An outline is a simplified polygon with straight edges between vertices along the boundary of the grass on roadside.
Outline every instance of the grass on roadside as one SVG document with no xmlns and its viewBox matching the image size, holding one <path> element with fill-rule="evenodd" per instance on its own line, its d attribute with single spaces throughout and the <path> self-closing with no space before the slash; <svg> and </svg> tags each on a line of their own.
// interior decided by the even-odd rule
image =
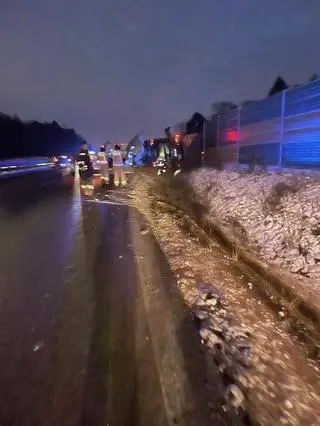
<svg viewBox="0 0 320 426">
<path fill-rule="evenodd" d="M 210 246 L 215 241 L 223 247 L 235 263 L 239 263 L 240 269 L 242 263 L 261 277 L 260 284 L 260 290 L 272 303 L 278 305 L 279 311 L 285 306 L 289 316 L 293 322 L 303 322 L 307 328 L 308 340 L 312 340 L 316 346 L 319 339 L 319 333 L 314 331 L 318 329 L 317 325 L 320 321 L 319 315 L 309 303 L 303 299 L 287 286 L 282 284 L 282 279 L 272 272 L 268 273 L 268 266 L 259 261 L 243 243 L 239 241 L 239 238 L 232 234 L 232 228 L 228 234 L 228 230 L 222 230 L 217 226 L 207 220 L 208 208 L 202 204 L 197 196 L 189 184 L 185 174 L 182 173 L 175 177 L 168 176 L 155 179 L 149 187 L 150 195 L 155 209 L 161 208 L 177 216 L 185 229 L 198 237 L 205 245 Z"/>
</svg>

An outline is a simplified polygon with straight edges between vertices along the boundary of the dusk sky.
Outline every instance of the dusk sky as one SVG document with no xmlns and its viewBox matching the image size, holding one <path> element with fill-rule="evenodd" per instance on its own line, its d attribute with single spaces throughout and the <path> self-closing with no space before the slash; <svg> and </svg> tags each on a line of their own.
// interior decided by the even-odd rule
<svg viewBox="0 0 320 426">
<path fill-rule="evenodd" d="M 320 0 L 89 0 L 0 0 L 0 111 L 11 114 L 16 113 L 23 119 L 56 120 L 61 124 L 73 127 L 93 144 L 108 140 L 128 140 L 140 131 L 146 136 L 162 136 L 164 128 L 186 118 L 196 111 L 208 115 L 212 101 L 228 100 L 236 102 L 264 97 L 277 75 L 282 75 L 289 84 L 304 82 L 314 73 L 320 73 Z"/>
</svg>

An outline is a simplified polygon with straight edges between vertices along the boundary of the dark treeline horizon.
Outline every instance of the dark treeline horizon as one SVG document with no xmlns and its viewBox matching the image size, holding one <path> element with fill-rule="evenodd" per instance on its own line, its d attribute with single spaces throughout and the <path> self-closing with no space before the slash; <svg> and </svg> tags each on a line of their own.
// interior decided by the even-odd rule
<svg viewBox="0 0 320 426">
<path fill-rule="evenodd" d="M 60 126 L 56 121 L 49 122 L 27 121 L 22 121 L 17 115 L 11 116 L 0 112 L 0 158 L 5 159 L 22 157 L 41 156 L 52 156 L 60 154 L 75 154 L 84 140 L 74 129 L 65 128 Z"/>
</svg>

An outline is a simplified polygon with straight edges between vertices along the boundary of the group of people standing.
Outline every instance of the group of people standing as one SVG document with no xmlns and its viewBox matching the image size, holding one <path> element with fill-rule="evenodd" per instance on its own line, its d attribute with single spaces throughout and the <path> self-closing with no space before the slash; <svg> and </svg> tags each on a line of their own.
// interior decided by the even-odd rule
<svg viewBox="0 0 320 426">
<path fill-rule="evenodd" d="M 127 183 L 125 170 L 124 165 L 124 156 L 122 152 L 119 144 L 115 144 L 114 149 L 107 153 L 106 145 L 101 145 L 100 150 L 98 154 L 98 161 L 101 178 L 108 184 L 110 179 L 111 169 L 112 169 L 114 177 L 114 185 L 117 186 L 121 185 L 125 186 Z M 76 158 L 77 163 L 79 164 L 80 174 L 81 179 L 85 181 L 91 180 L 93 176 L 94 172 L 94 168 L 91 160 L 87 144 L 83 143 L 79 152 Z"/>
<path fill-rule="evenodd" d="M 110 168 L 112 168 L 114 176 L 114 185 L 119 186 L 120 184 L 124 186 L 127 182 L 126 179 L 126 175 L 124 167 L 124 157 L 119 144 L 116 144 L 111 153 L 107 154 L 105 145 L 102 145 L 98 154 L 98 159 L 100 171 L 103 180 L 107 183 L 109 182 Z"/>
</svg>

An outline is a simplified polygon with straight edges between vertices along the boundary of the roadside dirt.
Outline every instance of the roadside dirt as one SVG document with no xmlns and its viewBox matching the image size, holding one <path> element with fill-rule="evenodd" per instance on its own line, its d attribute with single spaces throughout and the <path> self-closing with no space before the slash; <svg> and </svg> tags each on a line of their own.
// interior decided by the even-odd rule
<svg viewBox="0 0 320 426">
<path fill-rule="evenodd" d="M 185 218 L 176 215 L 163 203 L 157 201 L 149 179 L 137 180 L 133 193 L 133 204 L 146 215 L 163 252 L 176 276 L 180 291 L 186 303 L 194 313 L 194 318 L 209 358 L 218 369 L 225 389 L 225 410 L 233 410 L 243 416 L 247 424 L 304 426 L 320 425 L 320 370 L 319 361 L 315 356 L 309 345 L 300 339 L 298 330 L 293 330 L 291 321 L 286 312 L 272 305 L 272 301 L 266 300 L 259 290 L 260 277 L 246 269 L 238 262 L 236 253 L 231 257 L 217 242 L 209 247 L 204 245 L 197 233 L 186 229 Z"/>
</svg>

